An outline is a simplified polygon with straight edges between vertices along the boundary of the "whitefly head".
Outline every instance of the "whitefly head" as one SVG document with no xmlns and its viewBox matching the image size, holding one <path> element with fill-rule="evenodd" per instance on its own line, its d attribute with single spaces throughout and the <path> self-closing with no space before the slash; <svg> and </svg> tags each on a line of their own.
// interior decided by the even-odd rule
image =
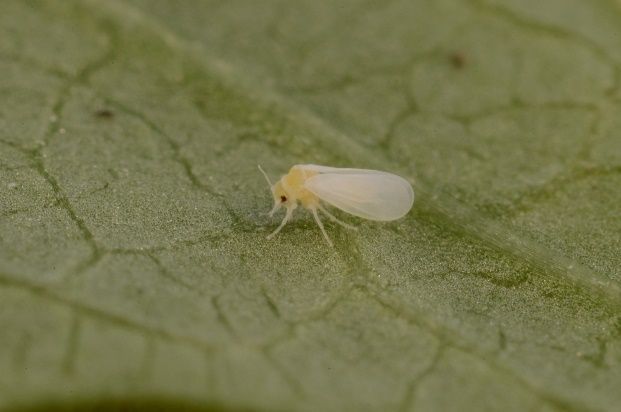
<svg viewBox="0 0 621 412">
<path fill-rule="evenodd" d="M 274 201 L 274 205 L 272 209 L 269 213 L 270 217 L 278 210 L 283 206 L 288 207 L 291 205 L 291 201 L 281 182 L 279 181 L 273 184 L 269 177 L 259 164 L 258 168 L 265 178 L 269 186 L 273 196 Z"/>
</svg>

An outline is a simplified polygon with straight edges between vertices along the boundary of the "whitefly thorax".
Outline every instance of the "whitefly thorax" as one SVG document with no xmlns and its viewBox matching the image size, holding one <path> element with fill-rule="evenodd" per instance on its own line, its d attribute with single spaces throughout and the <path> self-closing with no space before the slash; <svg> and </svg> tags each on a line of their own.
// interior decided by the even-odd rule
<svg viewBox="0 0 621 412">
<path fill-rule="evenodd" d="M 305 169 L 298 165 L 291 167 L 288 174 L 283 176 L 276 186 L 280 184 L 287 200 L 284 201 L 293 203 L 298 201 L 306 208 L 318 207 L 320 199 L 314 194 L 304 187 L 305 182 L 310 178 L 318 174 L 318 172 Z"/>
</svg>

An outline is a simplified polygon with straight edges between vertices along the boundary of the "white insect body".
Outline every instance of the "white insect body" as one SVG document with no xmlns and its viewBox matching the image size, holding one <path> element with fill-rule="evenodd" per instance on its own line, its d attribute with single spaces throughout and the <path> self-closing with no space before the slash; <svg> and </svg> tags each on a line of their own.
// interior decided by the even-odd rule
<svg viewBox="0 0 621 412">
<path fill-rule="evenodd" d="M 356 228 L 339 220 L 321 205 L 321 200 L 350 214 L 370 220 L 381 221 L 389 221 L 401 218 L 411 209 L 414 199 L 414 192 L 409 182 L 399 176 L 385 172 L 373 170 L 329 167 L 309 164 L 295 165 L 273 185 L 264 170 L 259 166 L 269 185 L 274 198 L 274 206 L 270 213 L 270 217 L 281 207 L 286 207 L 286 214 L 278 228 L 268 236 L 268 239 L 276 235 L 290 219 L 299 202 L 312 213 L 328 244 L 333 246 L 318 215 L 319 210 L 333 221 L 349 229 Z"/>
</svg>

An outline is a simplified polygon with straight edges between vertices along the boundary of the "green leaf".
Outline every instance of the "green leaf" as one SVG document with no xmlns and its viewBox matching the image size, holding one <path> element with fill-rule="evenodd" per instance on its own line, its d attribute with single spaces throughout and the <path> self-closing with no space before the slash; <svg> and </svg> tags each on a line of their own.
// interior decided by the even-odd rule
<svg viewBox="0 0 621 412">
<path fill-rule="evenodd" d="M 0 411 L 123 409 L 388 411 L 489 410 L 618 410 L 621 400 L 621 134 L 621 6 L 612 0 L 518 0 L 264 1 L 68 0 L 64 2 L 4 0 L 0 18 Z M 279 222 L 266 216 L 271 200 L 257 162 L 275 178 L 297 162 L 372 168 L 398 173 L 413 182 L 418 200 L 409 216 L 392 224 L 357 221 L 357 233 L 326 223 L 336 247 L 328 248 L 308 213 L 301 212 L 273 241 L 264 238 Z"/>
</svg>

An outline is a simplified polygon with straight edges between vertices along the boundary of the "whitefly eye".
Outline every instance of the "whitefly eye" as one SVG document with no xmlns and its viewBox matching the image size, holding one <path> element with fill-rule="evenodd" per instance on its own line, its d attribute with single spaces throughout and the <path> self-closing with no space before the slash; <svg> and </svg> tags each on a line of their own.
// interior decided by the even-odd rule
<svg viewBox="0 0 621 412">
<path fill-rule="evenodd" d="M 283 195 L 281 196 L 280 197 L 281 202 L 283 202 L 283 203 L 287 201 L 287 197 Z"/>
</svg>

